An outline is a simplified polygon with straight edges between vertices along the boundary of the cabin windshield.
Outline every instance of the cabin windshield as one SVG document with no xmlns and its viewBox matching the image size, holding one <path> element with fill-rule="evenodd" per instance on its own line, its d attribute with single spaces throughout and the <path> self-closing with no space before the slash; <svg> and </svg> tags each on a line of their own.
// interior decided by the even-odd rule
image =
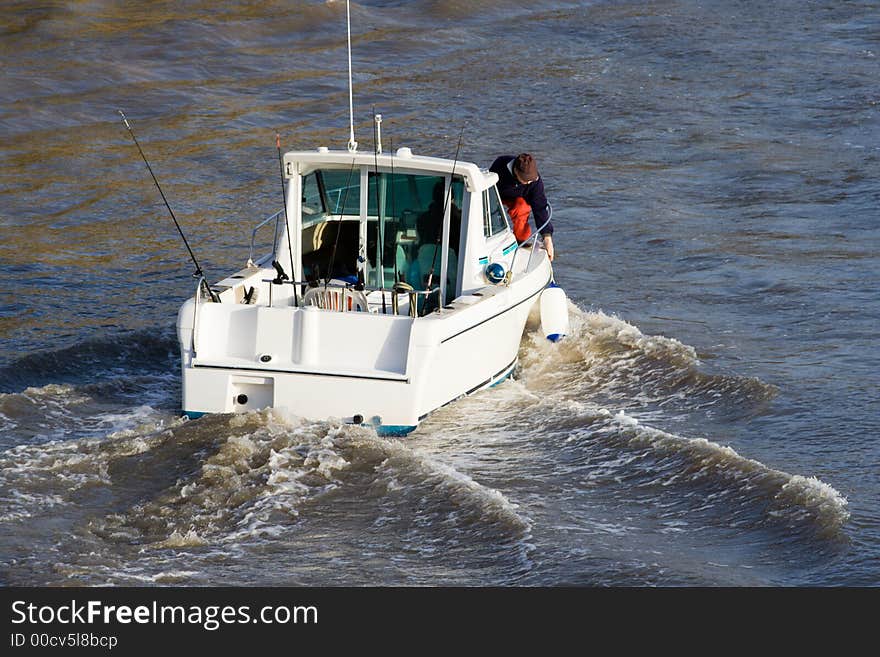
<svg viewBox="0 0 880 657">
<path fill-rule="evenodd" d="M 399 282 L 405 282 L 420 290 L 427 289 L 429 275 L 432 288 L 439 286 L 442 266 L 444 212 L 449 206 L 448 252 L 446 301 L 455 297 L 461 232 L 461 212 L 465 182 L 458 175 L 452 180 L 452 195 L 447 200 L 449 176 L 441 175 L 363 171 L 356 169 L 322 169 L 310 173 L 302 179 L 302 254 L 304 275 L 308 279 L 334 278 L 353 282 L 357 280 L 360 253 L 365 282 L 368 287 L 389 288 Z M 366 215 L 362 224 L 362 207 L 361 186 L 366 181 Z"/>
</svg>

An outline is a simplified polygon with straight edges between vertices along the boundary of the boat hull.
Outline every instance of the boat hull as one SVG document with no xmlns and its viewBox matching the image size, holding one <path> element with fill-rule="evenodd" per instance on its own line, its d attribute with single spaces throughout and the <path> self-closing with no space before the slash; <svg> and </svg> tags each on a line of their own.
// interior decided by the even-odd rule
<svg viewBox="0 0 880 657">
<path fill-rule="evenodd" d="M 370 425 L 381 435 L 407 435 L 431 412 L 453 401 L 502 381 L 513 372 L 525 324 L 549 278 L 549 269 L 539 268 L 512 285 L 488 288 L 482 293 L 458 299 L 442 311 L 418 318 L 386 316 L 295 307 L 274 308 L 189 301 L 179 310 L 178 327 L 182 358 L 182 408 L 190 418 L 209 413 L 239 413 L 273 406 L 309 419 L 337 418 L 343 422 Z"/>
</svg>

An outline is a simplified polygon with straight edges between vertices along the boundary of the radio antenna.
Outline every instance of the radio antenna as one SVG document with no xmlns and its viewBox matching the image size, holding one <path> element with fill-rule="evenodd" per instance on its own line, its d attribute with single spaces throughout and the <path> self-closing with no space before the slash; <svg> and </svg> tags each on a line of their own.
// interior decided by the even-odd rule
<svg viewBox="0 0 880 657">
<path fill-rule="evenodd" d="M 284 184 L 284 168 L 281 147 L 280 133 L 276 133 L 276 146 L 278 157 L 281 176 L 281 185 L 284 204 L 285 226 L 285 232 L 287 235 L 287 239 L 291 270 L 290 278 L 293 285 L 294 299 L 294 306 L 298 305 L 295 270 L 291 241 L 287 202 L 287 191 Z M 278 278 L 281 279 L 282 268 Z"/>
<path fill-rule="evenodd" d="M 351 55 L 351 32 L 350 9 L 350 1 L 346 0 L 347 34 L 348 68 L 349 99 L 350 119 L 350 136 L 348 144 L 348 151 L 353 153 L 357 151 L 358 144 L 355 140 L 354 131 L 353 104 L 352 60 Z"/>
</svg>

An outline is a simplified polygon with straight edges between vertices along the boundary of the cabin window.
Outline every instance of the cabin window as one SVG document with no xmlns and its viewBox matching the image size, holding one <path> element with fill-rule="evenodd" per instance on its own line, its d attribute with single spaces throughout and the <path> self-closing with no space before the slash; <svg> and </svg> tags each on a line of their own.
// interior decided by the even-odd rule
<svg viewBox="0 0 880 657">
<path fill-rule="evenodd" d="M 502 205 L 496 188 L 494 186 L 484 191 L 483 196 L 484 224 L 484 236 L 489 237 L 508 230 L 508 225 L 506 217 L 506 213 Z"/>
<path fill-rule="evenodd" d="M 449 239 L 445 303 L 455 297 L 457 287 L 464 181 L 460 175 L 451 180 L 451 193 L 447 186 L 448 175 L 379 172 L 367 171 L 366 203 L 367 213 L 365 227 L 361 223 L 361 169 L 321 169 L 304 176 L 302 180 L 302 261 L 306 280 L 334 278 L 356 283 L 359 269 L 363 272 L 363 280 L 368 288 L 391 288 L 398 282 L 408 283 L 418 290 L 427 290 L 429 276 L 432 289 L 440 287 L 443 251 L 442 236 L 444 213 L 448 204 L 450 211 Z"/>
<path fill-rule="evenodd" d="M 326 200 L 326 211 L 333 215 L 351 215 L 360 216 L 360 173 L 358 169 L 351 168 L 344 170 L 325 170 L 317 172 L 321 180 Z"/>
<path fill-rule="evenodd" d="M 302 178 L 302 262 L 303 274 L 306 280 L 335 278 L 356 282 L 360 226 L 360 173 L 358 169 L 347 168 L 334 170 L 317 170 Z"/>
<path fill-rule="evenodd" d="M 303 178 L 302 185 L 302 211 L 303 221 L 307 222 L 309 218 L 320 214 L 324 212 L 324 207 L 318 182 L 318 175 L 316 171 Z"/>
<path fill-rule="evenodd" d="M 420 290 L 425 289 L 430 275 L 432 288 L 439 286 L 443 251 L 441 243 L 444 211 L 447 203 L 451 203 L 449 257 L 447 272 L 447 298 L 453 298 L 456 286 L 464 183 L 461 177 L 456 176 L 452 184 L 452 192 L 447 201 L 446 176 L 438 175 L 369 172 L 368 177 L 369 183 L 367 236 L 368 286 L 389 288 L 399 281 L 405 282 Z"/>
</svg>

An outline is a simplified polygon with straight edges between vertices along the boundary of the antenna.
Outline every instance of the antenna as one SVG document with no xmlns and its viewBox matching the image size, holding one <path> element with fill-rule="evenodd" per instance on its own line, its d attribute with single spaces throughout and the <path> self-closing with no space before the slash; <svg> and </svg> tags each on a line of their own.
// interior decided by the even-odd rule
<svg viewBox="0 0 880 657">
<path fill-rule="evenodd" d="M 381 138 L 381 132 L 382 114 L 375 114 L 374 118 L 376 130 L 375 141 L 375 150 L 378 155 L 383 153 Z"/>
<path fill-rule="evenodd" d="M 350 1 L 346 0 L 347 34 L 348 65 L 349 98 L 350 120 L 350 138 L 348 144 L 348 151 L 353 153 L 357 151 L 358 144 L 355 140 L 354 133 L 353 102 L 352 64 L 351 53 L 351 33 L 350 10 Z"/>
<path fill-rule="evenodd" d="M 445 197 L 443 209 L 443 216 L 445 221 L 446 214 L 452 195 L 452 185 L 454 181 L 455 170 L 458 159 L 465 126 L 463 123 L 460 133 L 450 176 L 450 184 Z M 431 263 L 431 267 L 427 279 L 427 287 L 430 288 L 434 274 L 434 269 L 439 248 L 442 238 L 442 229 L 441 234 L 437 237 Z"/>
<path fill-rule="evenodd" d="M 281 182 L 284 205 L 285 227 L 285 232 L 287 236 L 288 247 L 290 259 L 291 272 L 290 277 L 293 284 L 294 302 L 294 306 L 298 305 L 296 283 L 295 284 L 296 274 L 292 249 L 290 231 L 291 227 L 289 221 L 287 202 L 287 191 L 284 184 L 284 172 L 283 159 L 281 149 L 280 133 L 276 133 L 276 146 L 278 157 L 281 176 Z M 278 272 L 278 281 L 283 280 L 284 276 L 283 267 Z M 272 265 L 280 267 L 276 260 Z"/>
</svg>

